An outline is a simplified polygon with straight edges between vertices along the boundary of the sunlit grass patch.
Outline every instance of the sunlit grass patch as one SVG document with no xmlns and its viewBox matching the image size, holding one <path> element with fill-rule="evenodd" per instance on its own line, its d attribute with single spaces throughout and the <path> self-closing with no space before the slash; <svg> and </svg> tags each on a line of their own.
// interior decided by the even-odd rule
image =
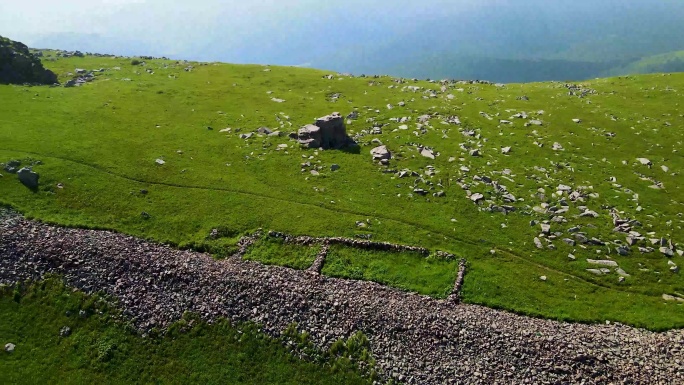
<svg viewBox="0 0 684 385">
<path fill-rule="evenodd" d="M 334 245 L 329 250 L 322 273 L 329 276 L 372 281 L 409 291 L 441 298 L 449 295 L 453 287 L 458 265 L 458 261 L 448 261 L 431 257 L 427 257 L 415 252 L 395 252 L 370 250 Z"/>
<path fill-rule="evenodd" d="M 250 247 L 243 259 L 258 261 L 265 264 L 285 266 L 301 270 L 307 269 L 311 266 L 320 250 L 320 245 L 305 246 L 287 243 L 282 239 L 266 235 L 261 238 Z"/>
</svg>

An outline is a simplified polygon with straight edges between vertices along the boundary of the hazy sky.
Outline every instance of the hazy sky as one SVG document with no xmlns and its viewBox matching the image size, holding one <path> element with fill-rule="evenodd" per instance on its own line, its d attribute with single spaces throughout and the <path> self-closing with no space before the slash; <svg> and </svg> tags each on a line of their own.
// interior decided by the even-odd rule
<svg viewBox="0 0 684 385">
<path fill-rule="evenodd" d="M 348 38 L 360 40 L 372 39 L 399 33 L 396 26 L 408 26 L 406 20 L 424 20 L 447 13 L 464 12 L 474 7 L 514 0 L 385 0 L 379 1 L 353 0 L 0 0 L 0 34 L 38 48 L 58 48 L 110 53 L 163 55 L 178 58 L 191 58 L 200 60 L 271 61 L 282 57 L 285 64 L 298 60 L 280 51 L 287 45 L 291 50 L 310 51 L 322 50 L 325 46 L 349 44 Z M 272 56 L 265 56 L 258 50 L 274 52 Z"/>
<path fill-rule="evenodd" d="M 410 13 L 417 16 L 442 12 L 445 7 L 452 8 L 456 6 L 466 9 L 473 4 L 484 3 L 477 0 L 424 0 L 419 2 L 407 0 L 384 1 L 348 0 L 142 0 L 0 0 L 0 34 L 20 40 L 30 40 L 37 35 L 59 32 L 95 33 L 104 35 L 117 34 L 132 36 L 136 33 L 163 33 L 174 34 L 176 30 L 198 23 L 216 22 L 219 17 L 221 23 L 244 27 L 259 28 L 260 23 L 275 22 L 304 14 L 315 18 L 317 14 L 333 12 L 339 13 L 340 20 L 344 20 L 346 14 L 356 14 L 379 18 L 399 16 Z"/>
</svg>

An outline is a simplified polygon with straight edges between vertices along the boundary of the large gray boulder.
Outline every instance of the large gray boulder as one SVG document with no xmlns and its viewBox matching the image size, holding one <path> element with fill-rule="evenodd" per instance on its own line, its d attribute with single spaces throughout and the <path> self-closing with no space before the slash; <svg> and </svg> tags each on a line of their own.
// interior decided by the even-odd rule
<svg viewBox="0 0 684 385">
<path fill-rule="evenodd" d="M 30 189 L 34 190 L 38 188 L 39 174 L 36 173 L 29 168 L 25 167 L 17 171 L 17 175 L 21 183 Z"/>
<path fill-rule="evenodd" d="M 299 143 L 310 148 L 339 149 L 354 145 L 355 143 L 347 134 L 343 117 L 337 112 L 320 118 L 316 120 L 315 124 L 310 124 L 300 128 L 297 134 L 297 139 Z"/>
<path fill-rule="evenodd" d="M 297 137 L 300 144 L 307 146 L 309 148 L 317 148 L 321 147 L 322 141 L 322 137 L 321 128 L 315 125 L 309 124 L 299 129 Z"/>
</svg>

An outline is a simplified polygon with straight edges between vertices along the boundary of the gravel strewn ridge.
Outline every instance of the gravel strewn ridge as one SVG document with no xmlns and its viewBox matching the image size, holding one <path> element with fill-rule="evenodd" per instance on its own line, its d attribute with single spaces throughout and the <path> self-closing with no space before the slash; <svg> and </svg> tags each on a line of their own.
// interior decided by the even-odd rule
<svg viewBox="0 0 684 385">
<path fill-rule="evenodd" d="M 519 383 L 684 384 L 684 330 L 654 333 L 620 325 L 583 325 L 528 318 L 479 306 L 460 304 L 402 292 L 373 283 L 327 278 L 310 271 L 299 271 L 238 260 L 215 261 L 207 254 L 178 250 L 112 232 L 60 228 L 26 220 L 16 215 L 0 215 L 0 283 L 8 284 L 27 279 L 39 279 L 48 272 L 64 275 L 67 284 L 89 293 L 103 291 L 118 299 L 124 312 L 141 331 L 166 326 L 179 319 L 185 311 L 197 312 L 210 321 L 219 317 L 261 323 L 266 333 L 277 337 L 292 321 L 310 333 L 314 343 L 322 348 L 361 329 L 368 337 L 381 374 L 412 384 L 454 384 L 458 383 L 507 384 Z"/>
</svg>

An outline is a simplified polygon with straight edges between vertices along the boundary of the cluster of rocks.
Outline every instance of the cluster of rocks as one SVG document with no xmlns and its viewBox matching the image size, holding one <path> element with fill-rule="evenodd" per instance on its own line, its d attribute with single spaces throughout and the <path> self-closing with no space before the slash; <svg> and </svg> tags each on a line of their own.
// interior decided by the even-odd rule
<svg viewBox="0 0 684 385">
<path fill-rule="evenodd" d="M 573 324 L 525 317 L 475 305 L 457 305 L 453 302 L 403 292 L 369 282 L 328 278 L 308 272 L 244 261 L 236 258 L 218 261 L 205 254 L 178 250 L 110 232 L 60 228 L 37 223 L 15 216 L 4 216 L 0 221 L 0 284 L 12 284 L 24 280 L 38 280 L 50 273 L 60 274 L 68 285 L 88 293 L 101 292 L 116 299 L 126 318 L 142 332 L 167 327 L 188 311 L 196 313 L 209 323 L 223 317 L 233 321 L 257 322 L 268 335 L 279 336 L 291 323 L 297 323 L 299 330 L 308 332 L 313 343 L 324 350 L 335 341 L 361 331 L 367 335 L 380 375 L 409 384 L 600 383 L 629 383 L 668 384 L 684 382 L 684 331 L 654 333 L 616 324 L 595 325 Z"/>
<path fill-rule="evenodd" d="M 589 95 L 593 95 L 598 94 L 596 90 L 584 86 L 580 84 L 564 84 L 564 86 L 568 91 L 568 96 L 576 96 L 580 98 L 584 98 Z"/>
<path fill-rule="evenodd" d="M 576 208 L 571 208 L 571 203 L 577 203 L 576 210 L 580 213 L 573 218 L 581 218 L 600 219 L 601 215 L 587 206 L 585 202 L 591 199 L 599 198 L 598 193 L 590 192 L 592 188 L 584 186 L 573 187 L 560 183 L 551 196 L 558 199 L 557 204 L 543 202 L 539 205 L 532 208 L 532 212 L 547 218 L 539 222 L 541 233 L 532 240 L 537 249 L 556 249 L 555 240 L 559 240 L 570 246 L 585 250 L 595 248 L 598 253 L 614 254 L 621 257 L 628 257 L 636 250 L 642 254 L 652 253 L 657 250 L 668 259 L 668 269 L 675 274 L 679 272 L 679 267 L 673 259 L 677 255 L 684 256 L 684 251 L 671 239 L 663 237 L 656 237 L 656 233 L 651 231 L 644 235 L 637 230 L 644 225 L 638 220 L 625 217 L 624 213 L 615 208 L 605 207 L 611 219 L 610 225 L 616 238 L 609 240 L 589 236 L 586 230 L 598 227 L 593 224 L 585 225 L 569 225 L 566 232 L 562 230 L 570 220 L 567 214 Z M 631 275 L 621 268 L 616 261 L 587 259 L 588 264 L 603 265 L 599 268 L 587 268 L 588 272 L 597 275 L 604 275 L 610 273 L 611 269 L 617 273 L 620 283 Z M 540 188 L 537 194 L 532 196 L 543 201 L 547 200 L 545 189 Z M 621 186 L 615 183 L 616 178 L 612 177 L 608 180 L 615 186 Z M 534 220 L 529 223 L 533 226 L 538 225 L 538 220 Z M 573 262 L 577 257 L 570 253 L 569 258 Z M 642 267 L 642 271 L 650 271 Z M 642 162 L 645 166 L 648 162 Z"/>
<path fill-rule="evenodd" d="M 57 76 L 51 71 L 44 68 L 39 58 L 30 52 L 28 47 L 21 43 L 0 36 L 0 84 L 54 84 L 58 82 Z"/>
<path fill-rule="evenodd" d="M 87 55 L 82 52 L 77 50 L 73 51 L 58 50 L 55 52 L 55 56 L 64 58 L 77 57 L 84 57 Z"/>
<path fill-rule="evenodd" d="M 22 162 L 18 160 L 11 160 L 5 163 L 0 163 L 0 167 L 6 172 L 17 175 L 19 181 L 28 188 L 34 190 L 38 188 L 39 184 L 39 174 L 32 170 L 31 166 L 21 167 Z"/>
<path fill-rule="evenodd" d="M 64 87 L 76 87 L 81 86 L 96 79 L 96 74 L 101 73 L 106 71 L 104 68 L 92 70 L 88 70 L 76 68 L 73 73 L 67 74 L 74 77 L 73 78 L 64 83 Z"/>
<path fill-rule="evenodd" d="M 474 175 L 470 184 L 465 179 L 461 178 L 457 179 L 457 184 L 465 191 L 466 197 L 476 204 L 482 206 L 483 211 L 492 212 L 499 212 L 506 214 L 517 211 L 517 209 L 514 204 L 518 201 L 517 197 L 508 191 L 508 187 L 498 181 L 486 176 Z M 482 185 L 488 186 L 492 189 L 490 199 L 487 199 L 483 193 L 475 192 L 471 191 L 473 187 Z"/>
<path fill-rule="evenodd" d="M 309 148 L 336 149 L 341 149 L 355 145 L 355 143 L 347 134 L 345 123 L 343 118 L 337 111 L 331 114 L 317 119 L 314 124 L 310 124 L 303 127 L 296 133 L 291 134 L 292 138 L 297 139 L 300 144 Z"/>
<path fill-rule="evenodd" d="M 243 237 L 239 240 L 238 245 L 238 251 L 231 257 L 240 259 L 246 254 L 251 246 L 260 238 L 262 234 L 261 230 L 259 230 L 253 234 Z M 213 229 L 212 234 L 215 233 Z"/>
<path fill-rule="evenodd" d="M 244 133 L 240 134 L 238 138 L 247 140 L 256 137 L 278 137 L 282 136 L 281 131 L 272 129 L 267 127 L 260 127 L 252 132 Z M 229 133 L 234 130 L 231 128 L 226 128 L 219 131 L 222 133 Z M 236 129 L 233 131 L 237 132 L 241 131 L 240 129 Z M 287 148 L 287 144 L 286 146 L 281 148 Z"/>
</svg>

